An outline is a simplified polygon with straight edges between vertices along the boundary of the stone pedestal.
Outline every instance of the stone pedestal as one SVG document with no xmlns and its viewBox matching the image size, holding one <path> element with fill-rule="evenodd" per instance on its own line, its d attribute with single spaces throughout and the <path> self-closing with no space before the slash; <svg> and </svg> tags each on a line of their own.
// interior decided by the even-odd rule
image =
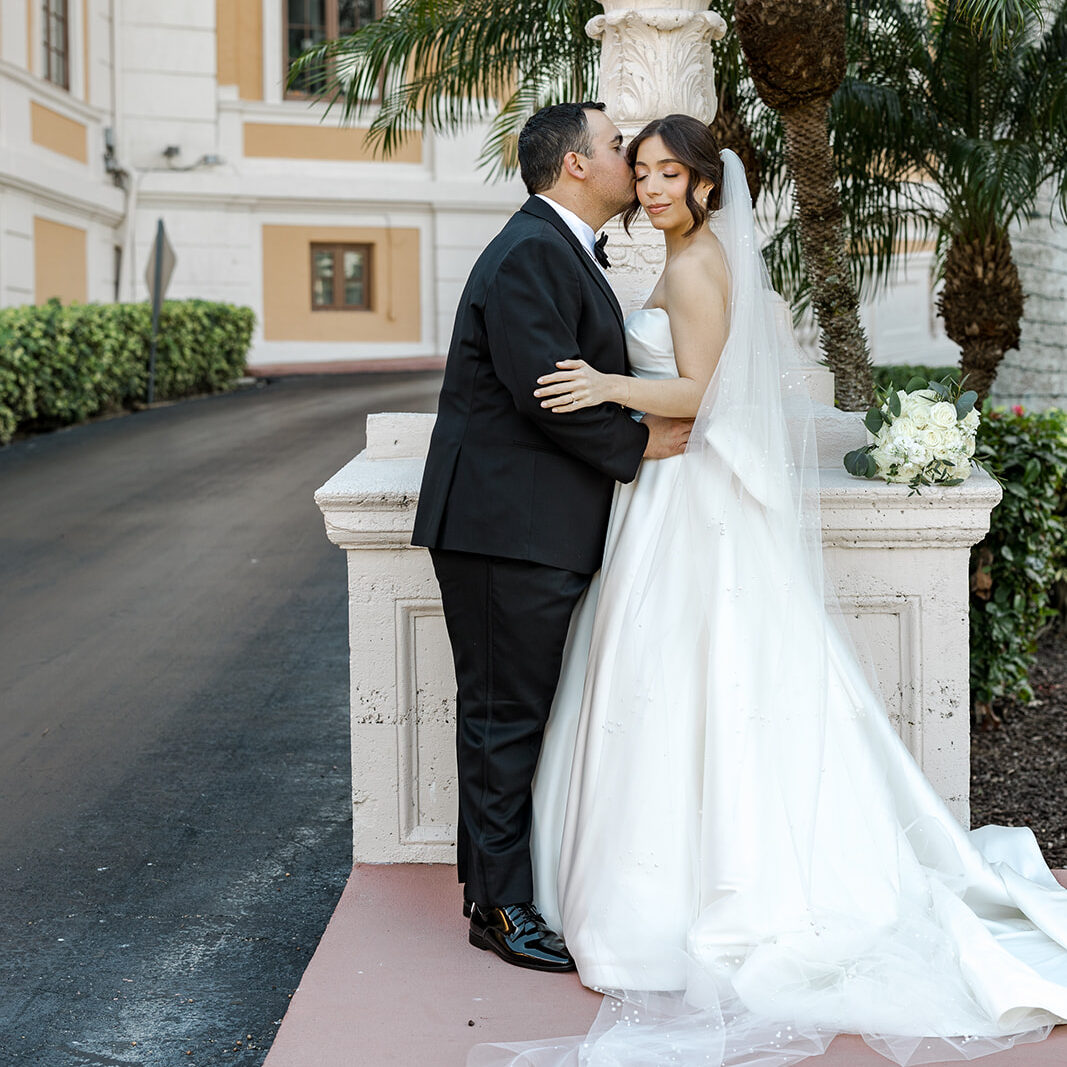
<svg viewBox="0 0 1067 1067">
<path fill-rule="evenodd" d="M 381 414 L 368 418 L 367 448 L 315 493 L 331 540 L 347 552 L 350 614 L 354 860 L 358 862 L 452 862 L 455 818 L 454 673 L 436 583 L 427 551 L 409 545 L 432 414 Z M 908 495 L 907 487 L 858 482 L 832 467 L 825 472 L 822 506 L 826 561 L 837 582 L 847 623 L 871 651 L 886 705 L 901 735 L 937 789 L 965 825 L 968 818 L 969 731 L 968 698 L 968 551 L 983 535 L 1001 490 L 989 477 L 978 472 L 963 486 Z"/>
</svg>

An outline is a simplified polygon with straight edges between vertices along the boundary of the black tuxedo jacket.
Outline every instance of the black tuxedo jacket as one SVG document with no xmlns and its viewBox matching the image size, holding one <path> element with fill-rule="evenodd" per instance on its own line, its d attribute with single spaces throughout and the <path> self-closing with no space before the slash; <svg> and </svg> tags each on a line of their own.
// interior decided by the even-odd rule
<svg viewBox="0 0 1067 1067">
<path fill-rule="evenodd" d="M 537 197 L 531 197 L 478 258 L 460 299 L 423 480 L 412 541 L 415 545 L 521 559 L 586 573 L 599 568 L 615 482 L 634 479 L 649 432 L 617 404 L 604 404 L 567 414 L 551 414 L 533 395 L 537 377 L 556 370 L 556 360 L 581 358 L 605 373 L 624 374 L 628 369 L 621 309 L 600 269 L 553 208 Z"/>
</svg>

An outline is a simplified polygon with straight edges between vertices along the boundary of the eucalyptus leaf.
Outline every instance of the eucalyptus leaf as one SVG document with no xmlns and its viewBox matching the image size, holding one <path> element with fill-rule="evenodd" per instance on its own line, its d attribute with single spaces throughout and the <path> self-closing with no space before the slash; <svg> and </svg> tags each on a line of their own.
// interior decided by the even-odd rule
<svg viewBox="0 0 1067 1067">
<path fill-rule="evenodd" d="M 865 416 L 864 423 L 869 432 L 873 434 L 877 434 L 887 420 L 880 409 L 872 407 Z"/>
<path fill-rule="evenodd" d="M 908 393 L 928 388 L 928 379 L 920 376 L 912 376 L 909 380 L 904 391 Z"/>
<path fill-rule="evenodd" d="M 961 394 L 956 403 L 957 418 L 963 419 L 974 407 L 978 398 L 978 393 L 972 390 L 968 390 Z"/>
<path fill-rule="evenodd" d="M 889 411 L 893 417 L 898 417 L 901 413 L 901 400 L 898 392 L 894 391 L 889 396 L 888 401 Z"/>
<path fill-rule="evenodd" d="M 870 454 L 869 456 L 869 446 L 851 451 L 844 456 L 843 463 L 849 474 L 858 477 L 872 477 L 871 466 L 876 472 L 877 466 Z"/>
</svg>

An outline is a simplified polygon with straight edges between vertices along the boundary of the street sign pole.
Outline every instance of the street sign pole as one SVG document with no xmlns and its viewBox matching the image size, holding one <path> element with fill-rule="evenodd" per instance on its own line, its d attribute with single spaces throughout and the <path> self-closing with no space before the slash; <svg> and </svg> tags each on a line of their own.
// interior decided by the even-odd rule
<svg viewBox="0 0 1067 1067">
<path fill-rule="evenodd" d="M 162 277 L 164 242 L 164 227 L 162 217 L 157 221 L 157 231 L 154 246 L 154 255 L 152 297 L 152 316 L 147 403 L 151 405 L 154 399 L 155 373 L 159 319 L 162 300 Z"/>
</svg>

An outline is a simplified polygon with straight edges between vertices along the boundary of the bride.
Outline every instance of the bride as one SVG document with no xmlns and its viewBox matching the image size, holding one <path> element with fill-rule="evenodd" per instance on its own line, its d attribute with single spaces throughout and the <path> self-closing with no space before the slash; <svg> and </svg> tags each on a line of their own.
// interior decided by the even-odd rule
<svg viewBox="0 0 1067 1067">
<path fill-rule="evenodd" d="M 762 269 L 743 165 L 695 119 L 676 114 L 648 125 L 629 146 L 639 208 L 665 237 L 666 266 L 646 304 L 626 321 L 632 378 L 599 374 L 579 360 L 540 380 L 536 395 L 558 416 L 607 400 L 659 415 L 697 417 L 686 454 L 644 465 L 633 483 L 617 487 L 602 569 L 574 615 L 564 666 L 535 781 L 533 851 L 536 904 L 550 924 L 563 933 L 584 985 L 612 993 L 586 1038 L 476 1049 L 470 1063 L 516 1063 L 785 1065 L 822 1051 L 835 1033 L 854 1033 L 901 1065 L 974 1058 L 1024 1040 L 1038 1040 L 1067 1016 L 1067 893 L 1054 881 L 1029 830 L 990 826 L 969 833 L 955 821 L 908 753 L 833 617 L 833 597 L 824 592 L 813 421 L 789 325 Z"/>
</svg>

